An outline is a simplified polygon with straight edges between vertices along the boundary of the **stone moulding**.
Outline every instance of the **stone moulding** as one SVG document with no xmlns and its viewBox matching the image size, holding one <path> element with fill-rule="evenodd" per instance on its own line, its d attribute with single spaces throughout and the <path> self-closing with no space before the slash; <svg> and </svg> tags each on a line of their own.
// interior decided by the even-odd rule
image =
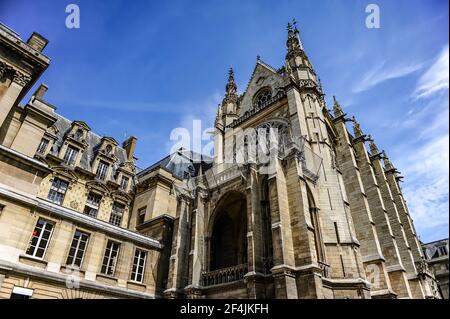
<svg viewBox="0 0 450 319">
<path fill-rule="evenodd" d="M 61 217 L 99 230 L 111 235 L 120 237 L 131 241 L 140 244 L 160 250 L 163 249 L 163 245 L 156 240 L 122 228 L 112 225 L 108 223 L 67 208 L 61 207 L 45 200 L 17 193 L 4 187 L 4 185 L 0 185 L 0 196 L 4 196 L 20 202 L 34 208 L 35 210 L 47 212 L 55 216 Z"/>
<path fill-rule="evenodd" d="M 49 281 L 49 280 L 65 286 L 69 276 L 62 274 L 54 273 L 41 269 L 37 269 L 34 267 L 16 264 L 2 260 L 0 260 L 0 271 L 10 273 L 15 273 Z M 109 285 L 105 285 L 84 279 L 80 279 L 79 283 L 81 288 L 99 291 L 109 293 L 113 295 L 125 296 L 129 298 L 136 298 L 153 299 L 157 297 L 156 295 L 134 291 L 121 287 L 114 287 Z"/>
</svg>

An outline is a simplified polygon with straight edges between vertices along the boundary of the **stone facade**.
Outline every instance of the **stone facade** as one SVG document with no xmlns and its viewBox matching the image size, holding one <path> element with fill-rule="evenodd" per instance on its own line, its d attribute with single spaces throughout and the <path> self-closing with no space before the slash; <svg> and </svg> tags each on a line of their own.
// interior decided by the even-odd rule
<svg viewBox="0 0 450 319">
<path fill-rule="evenodd" d="M 51 62 L 42 52 L 48 41 L 35 32 L 27 42 L 2 24 L 0 33 L 0 298 L 321 298 L 439 298 L 434 275 L 429 271 L 400 187 L 398 173 L 384 152 L 380 152 L 371 138 L 365 135 L 355 119 L 349 119 L 335 99 L 333 112 L 327 109 L 322 88 L 294 25 L 288 25 L 287 53 L 284 66 L 278 70 L 258 59 L 244 94 L 238 95 L 233 70 L 229 74 L 226 93 L 215 120 L 214 159 L 182 149 L 143 170 L 136 167 L 133 157 L 137 139 L 132 136 L 120 145 L 114 138 L 96 135 L 85 121 L 70 121 L 55 112 L 55 107 L 45 100 L 46 85 L 41 84 L 25 107 L 18 103 Z M 347 122 L 353 122 L 353 134 L 347 127 Z"/>
<path fill-rule="evenodd" d="M 437 281 L 440 293 L 443 298 L 449 299 L 449 238 L 432 242 L 426 244 L 422 244 L 423 250 L 429 266 L 434 274 Z"/>
</svg>

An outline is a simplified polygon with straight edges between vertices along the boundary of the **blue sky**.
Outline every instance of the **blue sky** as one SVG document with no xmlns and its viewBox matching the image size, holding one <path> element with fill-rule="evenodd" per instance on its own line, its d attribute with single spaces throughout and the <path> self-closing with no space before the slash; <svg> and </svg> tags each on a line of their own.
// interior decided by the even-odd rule
<svg viewBox="0 0 450 319">
<path fill-rule="evenodd" d="M 71 1 L 81 8 L 81 29 L 67 29 L 65 8 L 69 1 L 46 1 L 0 0 L 0 20 L 20 34 L 24 40 L 35 30 L 50 40 L 45 52 L 53 61 L 40 81 L 49 85 L 46 100 L 58 107 L 58 112 L 71 119 L 85 120 L 98 134 L 114 136 L 119 142 L 131 134 L 139 137 L 137 153 L 139 167 L 145 167 L 166 155 L 172 144 L 168 138 L 175 127 L 192 127 L 192 119 L 200 119 L 204 130 L 212 125 L 217 105 L 222 100 L 228 67 L 233 66 L 239 91 L 245 88 L 259 54 L 265 62 L 276 67 L 282 66 L 285 54 L 286 24 L 293 18 L 297 19 L 304 46 L 323 84 L 330 109 L 332 96 L 336 95 L 347 113 L 356 116 L 366 133 L 372 134 L 379 147 L 386 150 L 394 163 L 405 177 L 403 188 L 420 237 L 425 242 L 448 236 L 449 145 L 449 91 L 448 0 L 351 1 L 347 0 L 309 1 L 122 1 Z M 365 27 L 366 5 L 375 3 L 380 7 L 381 29 L 369 29 Z"/>
</svg>

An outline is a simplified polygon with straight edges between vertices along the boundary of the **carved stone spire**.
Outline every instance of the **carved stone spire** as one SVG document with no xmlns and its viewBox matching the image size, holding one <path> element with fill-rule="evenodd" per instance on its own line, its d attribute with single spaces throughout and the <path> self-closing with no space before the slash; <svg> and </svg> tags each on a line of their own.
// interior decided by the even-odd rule
<svg viewBox="0 0 450 319">
<path fill-rule="evenodd" d="M 340 105 L 335 96 L 333 96 L 333 100 L 334 102 L 333 106 L 334 116 L 336 118 L 340 117 L 344 115 L 344 113 Z"/>
<path fill-rule="evenodd" d="M 315 86 L 318 86 L 317 76 L 316 75 L 312 65 L 309 60 L 304 50 L 304 48 L 299 35 L 299 31 L 297 28 L 295 19 L 292 24 L 288 22 L 287 31 L 287 40 L 286 44 L 287 48 L 287 52 L 285 60 L 285 68 L 287 75 L 294 79 L 299 84 L 303 79 L 309 82 L 313 82 Z"/>
<path fill-rule="evenodd" d="M 355 117 L 353 115 L 352 120 L 353 124 L 353 128 L 354 136 L 357 137 L 363 136 L 364 134 L 359 123 L 357 122 Z"/>
<path fill-rule="evenodd" d="M 383 156 L 384 154 L 383 158 L 384 162 L 385 170 L 391 170 L 395 169 L 392 163 L 387 155 L 385 151 L 383 151 Z"/>
<path fill-rule="evenodd" d="M 303 51 L 303 45 L 300 39 L 299 32 L 297 28 L 295 19 L 294 19 L 292 24 L 288 23 L 287 29 L 288 33 L 288 37 L 286 45 L 288 50 L 288 54 L 297 51 Z"/>
<path fill-rule="evenodd" d="M 237 93 L 237 86 L 234 79 L 234 73 L 232 68 L 230 67 L 228 74 L 228 81 L 226 85 L 226 93 L 224 99 L 223 104 L 230 103 L 236 103 L 238 98 Z"/>
<path fill-rule="evenodd" d="M 371 154 L 371 155 L 375 155 L 380 153 L 380 152 L 371 135 L 368 136 L 370 150 Z"/>
<path fill-rule="evenodd" d="M 237 86 L 234 79 L 234 73 L 232 68 L 230 68 L 228 74 L 228 80 L 226 86 L 226 90 L 225 95 L 219 110 L 219 115 L 222 119 L 224 126 L 230 125 L 232 121 L 237 118 L 238 112 L 238 103 Z"/>
</svg>

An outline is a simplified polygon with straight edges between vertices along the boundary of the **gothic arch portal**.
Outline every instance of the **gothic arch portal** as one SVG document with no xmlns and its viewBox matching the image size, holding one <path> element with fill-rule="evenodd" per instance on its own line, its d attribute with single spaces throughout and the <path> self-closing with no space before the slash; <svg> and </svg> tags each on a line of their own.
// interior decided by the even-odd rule
<svg viewBox="0 0 450 319">
<path fill-rule="evenodd" d="M 211 217 L 209 228 L 210 243 L 209 252 L 209 266 L 210 270 L 216 270 L 243 264 L 247 263 L 247 203 L 245 195 L 239 192 L 232 191 L 223 195 L 219 201 Z"/>
</svg>

